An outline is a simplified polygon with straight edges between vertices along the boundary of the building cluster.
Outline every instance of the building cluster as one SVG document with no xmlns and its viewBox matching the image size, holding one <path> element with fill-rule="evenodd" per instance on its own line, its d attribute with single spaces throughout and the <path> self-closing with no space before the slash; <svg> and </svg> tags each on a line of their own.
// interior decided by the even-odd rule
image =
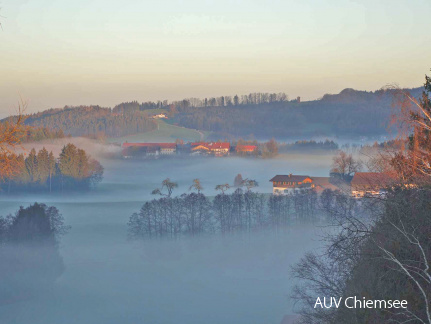
<svg viewBox="0 0 431 324">
<path fill-rule="evenodd" d="M 303 175 L 295 175 L 291 174 L 287 175 L 277 175 L 270 180 L 273 184 L 273 194 L 277 195 L 290 193 L 296 190 L 305 190 L 314 189 L 317 193 L 321 193 L 324 189 L 337 190 L 344 192 L 349 191 L 352 197 L 359 198 L 366 196 L 376 196 L 384 194 L 387 189 L 396 185 L 396 178 L 392 175 L 387 173 L 367 172 L 356 172 L 350 184 L 342 181 L 334 181 L 329 177 L 318 177 Z"/>
<path fill-rule="evenodd" d="M 392 187 L 397 185 L 397 180 L 395 176 L 389 173 L 363 172 L 356 172 L 350 184 L 351 192 L 352 197 L 360 198 L 366 196 L 378 196 L 384 194 L 388 188 Z"/>
<path fill-rule="evenodd" d="M 312 177 L 305 175 L 297 175 L 290 174 L 286 175 L 277 175 L 270 180 L 273 184 L 273 194 L 279 195 L 282 194 L 286 194 L 294 192 L 296 190 L 301 190 L 314 189 L 317 193 L 321 193 L 324 189 L 339 190 L 340 188 L 331 183 L 329 177 Z"/>
<path fill-rule="evenodd" d="M 123 149 L 122 154 L 124 158 L 131 158 L 154 157 L 178 155 L 205 156 L 215 156 L 220 157 L 227 156 L 231 154 L 249 155 L 256 154 L 258 150 L 258 147 L 254 145 L 238 145 L 234 146 L 227 142 L 194 142 L 183 144 L 171 143 L 123 143 L 122 147 Z"/>
</svg>

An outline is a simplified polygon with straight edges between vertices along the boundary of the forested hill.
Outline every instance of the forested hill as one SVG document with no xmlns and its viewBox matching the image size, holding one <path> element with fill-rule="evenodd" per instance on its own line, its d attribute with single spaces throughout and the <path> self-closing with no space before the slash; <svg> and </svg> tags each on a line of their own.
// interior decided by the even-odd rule
<svg viewBox="0 0 431 324">
<path fill-rule="evenodd" d="M 47 128 L 54 131 L 62 130 L 65 134 L 69 134 L 73 136 L 93 136 L 103 134 L 110 137 L 117 137 L 144 132 L 153 130 L 157 128 L 157 124 L 144 113 L 137 111 L 118 113 L 113 112 L 110 108 L 104 108 L 97 106 L 82 106 L 78 107 L 68 107 L 56 109 L 51 109 L 26 116 L 25 124 L 30 126 Z"/>
<path fill-rule="evenodd" d="M 93 136 L 101 134 L 111 137 L 117 137 L 150 131 L 157 129 L 157 124 L 150 116 L 157 112 L 167 112 L 172 122 L 184 127 L 212 132 L 212 139 L 247 137 L 251 136 L 257 139 L 267 139 L 273 137 L 280 140 L 316 136 L 326 137 L 331 136 L 348 137 L 385 135 L 388 131 L 395 91 L 391 90 L 380 90 L 371 92 L 346 89 L 337 94 L 326 94 L 320 100 L 301 102 L 299 98 L 290 101 L 285 93 L 251 93 L 247 95 L 225 96 L 201 99 L 191 98 L 171 102 L 165 101 L 139 103 L 136 101 L 121 103 L 112 108 L 104 108 L 97 106 L 66 107 L 59 109 L 51 109 L 27 116 L 26 125 L 47 128 L 53 131 L 61 130 L 66 134 L 74 136 Z M 416 98 L 422 94 L 422 88 L 406 89 Z"/>
<path fill-rule="evenodd" d="M 253 135 L 256 139 L 274 137 L 279 139 L 318 136 L 371 136 L 387 134 L 387 130 L 392 112 L 392 105 L 394 97 L 394 91 L 386 90 L 381 90 L 373 92 L 359 91 L 351 89 L 346 89 L 335 95 L 325 95 L 319 100 L 304 102 L 293 101 L 264 102 L 257 104 L 241 103 L 237 105 L 204 107 L 181 106 L 177 108 L 178 112 L 175 116 L 175 121 L 181 126 L 215 132 L 219 137 L 239 136 L 243 137 Z M 422 88 L 408 89 L 415 98 L 420 96 Z"/>
</svg>

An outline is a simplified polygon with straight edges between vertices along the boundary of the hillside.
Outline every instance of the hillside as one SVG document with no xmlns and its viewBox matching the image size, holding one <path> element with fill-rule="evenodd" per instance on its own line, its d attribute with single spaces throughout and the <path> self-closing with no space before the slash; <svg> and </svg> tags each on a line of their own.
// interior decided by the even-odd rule
<svg viewBox="0 0 431 324">
<path fill-rule="evenodd" d="M 345 89 L 338 94 L 326 94 L 319 100 L 300 102 L 300 98 L 289 101 L 286 94 L 256 93 L 240 96 L 227 96 L 201 99 L 193 98 L 170 102 L 164 101 L 139 103 L 135 101 L 117 104 L 113 109 L 96 106 L 67 107 L 58 109 L 51 109 L 27 116 L 26 125 L 46 128 L 55 131 L 62 130 L 65 134 L 75 136 L 97 136 L 101 135 L 117 139 L 117 141 L 172 141 L 178 138 L 185 140 L 201 140 L 204 136 L 210 140 L 225 139 L 232 139 L 240 137 L 262 139 L 275 138 L 281 140 L 316 137 L 354 137 L 387 135 L 393 110 L 394 90 L 379 90 L 372 92 Z M 169 123 L 153 120 L 151 116 L 164 112 L 169 118 Z M 421 88 L 408 89 L 414 97 L 419 97 L 422 92 Z"/>
<path fill-rule="evenodd" d="M 117 137 L 154 130 L 158 127 L 155 121 L 148 117 L 147 113 L 135 111 L 120 113 L 115 113 L 109 108 L 102 108 L 98 106 L 93 106 L 67 107 L 64 108 L 52 109 L 26 116 L 25 124 L 34 127 L 41 127 L 56 131 L 61 130 L 66 134 L 73 136 L 100 136 Z"/>
<path fill-rule="evenodd" d="M 151 131 L 122 137 L 118 138 L 113 138 L 109 141 L 118 143 L 129 142 L 175 142 L 176 139 L 181 139 L 185 141 L 201 141 L 206 138 L 207 132 L 202 132 L 200 131 L 179 126 L 172 125 L 162 120 L 157 121 L 158 126 L 156 130 Z"/>
<path fill-rule="evenodd" d="M 393 111 L 392 105 L 395 92 L 382 90 L 373 92 L 359 91 L 351 89 L 346 89 L 335 95 L 325 95 L 319 100 L 305 102 L 289 101 L 282 102 L 209 107 L 179 107 L 174 119 L 178 124 L 186 127 L 200 129 L 214 132 L 213 137 L 241 137 L 252 136 L 259 139 L 273 137 L 280 139 L 317 136 L 337 136 L 341 137 L 364 136 L 375 136 L 387 134 L 391 115 Z M 409 89 L 416 98 L 421 94 L 421 88 Z"/>
</svg>

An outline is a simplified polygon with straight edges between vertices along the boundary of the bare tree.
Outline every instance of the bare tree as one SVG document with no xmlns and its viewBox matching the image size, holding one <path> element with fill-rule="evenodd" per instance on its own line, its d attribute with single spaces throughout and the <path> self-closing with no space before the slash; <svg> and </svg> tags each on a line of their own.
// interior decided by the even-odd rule
<svg viewBox="0 0 431 324">
<path fill-rule="evenodd" d="M 219 190 L 223 193 L 221 194 L 225 194 L 225 190 L 226 192 L 230 187 L 230 185 L 226 183 L 227 184 L 224 184 L 216 185 L 215 190 L 219 191 Z"/>
<path fill-rule="evenodd" d="M 354 173 L 359 171 L 362 167 L 362 163 L 358 160 L 354 159 L 352 154 L 349 154 L 343 151 L 339 151 L 335 157 L 334 155 L 333 162 L 331 172 L 337 174 L 344 180 L 350 180 Z"/>
<path fill-rule="evenodd" d="M 248 189 L 246 190 L 249 191 L 253 188 L 256 187 L 258 187 L 258 182 L 256 180 L 250 179 L 247 179 L 243 180 L 243 182 L 242 186 L 244 186 Z"/>
<path fill-rule="evenodd" d="M 427 178 L 431 177 L 431 143 L 430 139 L 431 125 L 431 101 L 430 97 L 431 91 L 431 77 L 425 76 L 424 90 L 420 99 L 415 99 L 409 92 L 396 86 L 388 87 L 395 92 L 393 105 L 399 110 L 393 115 L 393 122 L 397 125 L 401 136 L 407 136 L 409 140 L 407 148 L 399 153 L 393 161 L 393 163 L 398 162 L 398 171 L 402 171 L 407 175 L 418 177 L 423 176 Z"/>
<path fill-rule="evenodd" d="M 189 190 L 195 190 L 199 193 L 198 194 L 203 190 L 203 186 L 201 184 L 199 179 L 195 179 L 194 178 L 193 183 L 189 188 Z"/>
<path fill-rule="evenodd" d="M 416 255 L 416 257 L 405 257 L 405 255 L 398 255 L 385 246 L 385 244 L 381 242 L 376 242 L 377 246 L 383 253 L 383 258 L 391 263 L 395 266 L 394 270 L 399 271 L 408 277 L 418 289 L 422 301 L 423 307 L 425 311 L 426 319 L 422 319 L 419 315 L 412 311 L 408 310 L 403 311 L 408 319 L 411 318 L 422 323 L 431 324 L 431 275 L 430 270 L 431 264 L 429 259 L 430 249 L 427 245 L 429 245 L 429 242 L 424 245 L 415 233 L 415 229 L 407 230 L 402 220 L 399 220 L 398 225 L 393 222 L 389 222 L 392 227 L 408 242 L 410 255 Z"/>
<path fill-rule="evenodd" d="M 178 187 L 178 184 L 174 182 L 170 181 L 170 178 L 166 178 L 166 179 L 162 181 L 162 185 L 161 188 L 157 188 L 152 191 L 152 194 L 156 195 L 160 195 L 164 196 L 171 197 L 173 190 Z M 167 193 L 164 193 L 163 190 L 166 189 Z"/>
</svg>

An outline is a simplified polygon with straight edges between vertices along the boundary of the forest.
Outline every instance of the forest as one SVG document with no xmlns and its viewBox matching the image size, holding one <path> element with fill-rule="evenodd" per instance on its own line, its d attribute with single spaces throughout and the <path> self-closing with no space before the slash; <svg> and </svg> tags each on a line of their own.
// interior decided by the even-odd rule
<svg viewBox="0 0 431 324">
<path fill-rule="evenodd" d="M 292 143 L 286 143 L 278 144 L 278 152 L 283 153 L 281 152 L 303 151 L 316 150 L 335 151 L 339 149 L 339 146 L 335 141 L 326 139 L 325 141 L 321 141 L 307 140 L 296 141 Z"/>
<path fill-rule="evenodd" d="M 94 137 L 98 136 L 119 137 L 154 130 L 157 126 L 154 120 L 150 119 L 146 114 L 138 112 L 126 112 L 121 114 L 115 113 L 109 108 L 104 108 L 97 106 L 91 106 L 69 107 L 67 106 L 63 108 L 45 110 L 45 111 L 24 116 L 25 120 L 25 125 L 32 126 L 36 128 L 46 128 L 53 132 L 61 132 L 73 136 L 83 136 Z M 10 121 L 13 116 L 2 121 Z"/>
<path fill-rule="evenodd" d="M 30 126 L 25 129 L 23 138 L 22 138 L 21 142 L 24 143 L 41 141 L 45 140 L 58 139 L 65 138 L 66 136 L 63 131 L 62 129 L 52 130 L 46 127 L 32 127 Z"/>
<path fill-rule="evenodd" d="M 182 236 L 215 233 L 221 233 L 248 232 L 265 229 L 274 229 L 281 228 L 293 223 L 317 220 L 319 213 L 324 212 L 323 206 L 333 205 L 335 200 L 343 199 L 341 192 L 326 189 L 319 197 L 314 190 L 299 190 L 287 195 L 271 195 L 256 193 L 252 189 L 259 185 L 256 181 L 247 179 L 240 181 L 234 180 L 240 186 L 231 193 L 226 193 L 231 187 L 227 184 L 216 185 L 216 190 L 221 192 L 214 197 L 208 197 L 202 193 L 203 188 L 197 178 L 189 188 L 195 192 L 181 194 L 172 198 L 172 194 L 177 184 L 167 179 L 163 182 L 162 187 L 166 192 L 157 189 L 152 193 L 164 195 L 164 197 L 146 202 L 139 211 L 131 216 L 129 222 L 129 237 L 136 238 L 176 237 Z"/>
<path fill-rule="evenodd" d="M 178 107 L 174 119 L 179 125 L 213 132 L 223 138 L 243 136 L 244 137 L 267 138 L 273 137 L 280 139 L 316 136 L 338 136 L 342 137 L 387 135 L 388 130 L 393 112 L 392 106 L 395 92 L 391 90 L 381 90 L 373 92 L 359 91 L 351 89 L 346 89 L 336 95 L 325 95 L 319 100 L 303 102 L 294 101 L 264 102 L 257 104 L 243 104 L 228 106 L 215 106 L 204 109 L 200 107 L 195 107 L 190 105 Z M 419 89 L 409 89 L 414 97 L 420 93 Z"/>
<path fill-rule="evenodd" d="M 290 101 L 286 93 L 251 93 L 247 95 L 224 96 L 200 99 L 196 98 L 191 98 L 170 102 L 166 100 L 162 101 L 139 103 L 135 101 L 122 103 L 112 109 L 117 113 L 144 111 L 149 109 L 162 108 L 168 110 L 173 122 L 185 127 L 213 132 L 209 137 L 214 140 L 224 138 L 232 140 L 239 137 L 265 139 L 273 137 L 277 139 L 317 136 L 338 136 L 345 137 L 386 135 L 391 124 L 395 91 L 391 89 L 383 89 L 372 92 L 345 89 L 338 94 L 326 94 L 318 100 L 302 102 L 299 97 Z M 405 89 L 415 97 L 420 95 L 420 88 Z"/>
<path fill-rule="evenodd" d="M 11 172 L 5 176 L 0 183 L 1 192 L 6 193 L 18 191 L 36 191 L 55 192 L 67 190 L 88 189 L 97 185 L 103 178 L 103 167 L 98 161 L 92 158 L 83 150 L 78 148 L 72 144 L 67 144 L 63 148 L 58 159 L 52 153 L 43 148 L 37 152 L 33 148 L 27 156 L 13 154 L 8 157 L 10 165 Z"/>
<path fill-rule="evenodd" d="M 118 137 L 155 130 L 158 124 L 151 117 L 151 109 L 166 109 L 171 123 L 189 128 L 210 131 L 209 139 L 214 140 L 225 139 L 234 140 L 239 137 L 254 139 L 267 139 L 272 138 L 281 139 L 316 136 L 337 136 L 342 137 L 387 135 L 391 124 L 391 117 L 393 113 L 394 90 L 388 89 L 371 92 L 346 89 L 335 95 L 326 94 L 318 100 L 301 102 L 300 97 L 290 101 L 285 93 L 251 93 L 247 95 L 224 96 L 200 99 L 195 97 L 176 101 L 139 102 L 135 101 L 121 103 L 112 108 L 103 108 L 99 106 L 87 106 L 56 108 L 25 116 L 27 125 L 42 128 L 47 128 L 54 132 L 63 131 L 66 135 L 96 137 Z M 420 94 L 420 88 L 406 89 L 414 97 Z"/>
</svg>

